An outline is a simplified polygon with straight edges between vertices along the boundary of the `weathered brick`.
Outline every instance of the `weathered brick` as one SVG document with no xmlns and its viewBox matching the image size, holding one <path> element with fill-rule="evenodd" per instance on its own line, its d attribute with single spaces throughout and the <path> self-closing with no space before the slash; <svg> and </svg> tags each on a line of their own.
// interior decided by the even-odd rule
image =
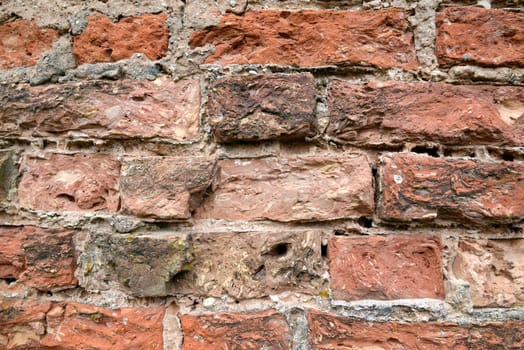
<svg viewBox="0 0 524 350">
<path fill-rule="evenodd" d="M 111 156 L 92 154 L 85 154 L 67 155 L 46 153 L 40 156 L 25 156 L 21 165 L 22 178 L 18 190 L 19 203 L 24 207 L 32 209 L 52 211 L 97 211 L 101 210 L 115 212 L 119 209 L 119 179 L 120 165 L 118 161 Z"/>
<path fill-rule="evenodd" d="M 11 136 L 48 136 L 114 138 L 147 138 L 160 137 L 180 141 L 192 140 L 198 137 L 199 129 L 200 88 L 198 79 L 180 81 L 176 83 L 167 79 L 158 79 L 152 82 L 125 80 L 117 82 L 101 81 L 88 81 L 32 87 L 20 85 L 15 89 L 6 85 L 0 85 L 0 98 L 3 107 L 0 113 L 0 135 Z"/>
<path fill-rule="evenodd" d="M 315 116 L 315 90 L 313 76 L 307 72 L 302 74 L 229 77 L 214 82 L 210 89 L 208 105 L 209 122 L 217 142 L 250 141 L 277 139 L 303 139 L 314 132 Z"/>
<path fill-rule="evenodd" d="M 308 314 L 309 331 L 308 338 L 313 350 L 342 349 L 440 349 L 459 350 L 476 349 L 480 350 L 507 349 L 521 349 L 524 345 L 524 323 L 520 321 L 494 322 L 461 325 L 447 322 L 416 322 L 412 323 L 392 322 L 371 322 L 363 320 L 342 317 L 318 311 L 311 310 Z"/>
<path fill-rule="evenodd" d="M 455 277 L 467 281 L 469 285 L 474 306 L 481 307 L 510 306 L 524 303 L 524 261 L 521 256 L 524 249 L 524 239 L 493 240 L 489 239 L 470 239 L 464 238 L 459 241 L 457 254 L 449 268 Z"/>
<path fill-rule="evenodd" d="M 317 295 L 327 290 L 327 283 L 323 276 L 327 268 L 324 263 L 321 254 L 321 232 L 312 230 L 300 232 L 255 232 L 193 233 L 191 244 L 195 258 L 191 270 L 175 278 L 174 290 L 178 293 L 193 295 L 220 297 L 224 295 L 245 299 L 263 297 L 288 291 L 295 291 Z"/>
<path fill-rule="evenodd" d="M 14 279 L 26 286 L 34 287 L 40 290 L 56 290 L 76 286 L 77 282 L 74 276 L 76 265 L 76 260 L 73 243 L 73 231 L 46 230 L 28 226 L 24 227 L 0 227 L 0 278 L 9 278 Z"/>
<path fill-rule="evenodd" d="M 346 300 L 369 299 L 435 298 L 444 298 L 444 291 L 442 269 L 442 249 L 440 238 L 433 236 L 421 235 L 411 236 L 394 235 L 382 237 L 359 237 L 355 238 L 341 237 L 331 237 L 328 252 L 330 263 L 331 286 L 333 298 Z"/>
<path fill-rule="evenodd" d="M 200 218 L 221 219 L 234 221 L 245 220 L 270 220 L 287 222 L 294 221 L 329 220 L 343 218 L 352 218 L 373 215 L 373 194 L 371 168 L 367 158 L 363 156 L 346 154 L 342 156 L 331 157 L 323 156 L 287 158 L 271 158 L 244 160 L 219 160 L 219 170 L 214 191 L 194 215 Z"/>
<path fill-rule="evenodd" d="M 215 44 L 216 49 L 205 61 L 206 63 L 231 64 L 272 64 L 308 67 L 332 65 L 369 65 L 387 68 L 396 67 L 415 70 L 418 66 L 413 43 L 413 36 L 407 20 L 409 14 L 399 9 L 387 9 L 385 10 L 345 12 L 339 11 L 319 11 L 307 10 L 294 12 L 273 10 L 249 11 L 242 16 L 230 14 L 223 16 L 219 25 L 191 34 L 190 43 L 193 47 Z"/>
<path fill-rule="evenodd" d="M 469 145 L 473 144 L 518 145 L 524 144 L 524 132 L 517 129 L 524 111 L 524 88 L 505 86 L 485 86 L 479 85 L 463 86 L 435 83 L 401 83 L 397 82 L 358 84 L 354 84 L 339 80 L 333 80 L 330 87 L 329 107 L 330 111 L 330 120 L 327 132 L 330 137 L 338 141 L 362 145 L 396 145 L 408 142 L 436 142 L 449 145 Z"/>
<path fill-rule="evenodd" d="M 73 46 L 73 52 L 78 64 L 101 62 L 112 62 L 131 57 L 135 53 L 141 53 L 146 55 L 149 59 L 154 60 L 160 59 L 166 55 L 168 47 L 168 39 L 169 35 L 166 24 L 167 14 L 146 14 L 138 16 L 126 17 L 115 23 L 104 15 L 98 14 L 97 16 L 87 16 L 88 24 L 81 34 L 74 37 Z"/>
<path fill-rule="evenodd" d="M 122 164 L 122 176 L 121 185 L 122 207 L 123 212 L 146 218 L 169 219 L 187 219 L 191 217 L 191 212 L 200 205 L 203 196 L 213 180 L 216 170 L 216 163 L 213 158 L 201 157 L 187 158 L 175 157 L 126 158 Z"/>
<path fill-rule="evenodd" d="M 12 190 L 16 188 L 16 182 L 18 175 L 18 171 L 16 163 L 16 158 L 13 152 L 0 150 L 0 205 L 8 202 L 11 198 L 10 194 Z"/>
<path fill-rule="evenodd" d="M 382 196 L 379 207 L 379 214 L 383 219 L 396 220 L 429 219 L 452 219 L 477 224 L 488 222 L 496 222 L 500 223 L 518 221 L 524 218 L 524 167 L 518 163 L 508 162 L 484 162 L 475 160 L 455 159 L 442 159 L 411 154 L 397 154 L 382 157 L 381 180 Z"/>
<path fill-rule="evenodd" d="M 184 334 L 182 350 L 196 350 L 235 349 L 242 350 L 253 349 L 284 350 L 291 350 L 289 326 L 284 316 L 274 310 L 245 313 L 224 313 L 189 315 L 181 315 L 180 320 Z"/>
<path fill-rule="evenodd" d="M 26 67 L 35 65 L 43 52 L 51 49 L 53 43 L 59 36 L 57 31 L 50 29 L 41 29 L 36 25 L 35 21 L 20 20 L 17 20 L 0 25 L 0 69 L 6 69 L 18 67 Z"/>
<path fill-rule="evenodd" d="M 89 291 L 96 291 L 112 289 L 118 289 L 135 296 L 160 296 L 171 295 L 178 291 L 173 283 L 174 278 L 178 273 L 191 270 L 193 258 L 190 239 L 185 235 L 166 235 L 158 236 L 110 234 L 101 233 L 90 235 L 89 239 L 85 242 L 82 254 L 79 259 L 80 265 L 77 274 L 80 285 Z"/>
<path fill-rule="evenodd" d="M 477 7 L 447 7 L 439 14 L 437 20 L 437 28 L 438 32 L 436 44 L 436 52 L 439 63 L 443 65 L 464 64 L 474 64 L 492 66 L 500 66 L 507 65 L 524 66 L 524 12 L 513 12 L 495 9 L 485 9 Z"/>
</svg>

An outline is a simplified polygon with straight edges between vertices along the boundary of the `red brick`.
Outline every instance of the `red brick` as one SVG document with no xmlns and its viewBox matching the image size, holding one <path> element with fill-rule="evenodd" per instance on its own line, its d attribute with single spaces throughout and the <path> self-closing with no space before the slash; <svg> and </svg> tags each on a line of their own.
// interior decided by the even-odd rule
<svg viewBox="0 0 524 350">
<path fill-rule="evenodd" d="M 95 16 L 87 16 L 88 24 L 84 31 L 79 35 L 74 37 L 73 48 L 73 52 L 79 65 L 86 63 L 105 62 L 113 62 L 130 57 L 135 53 L 142 53 L 152 60 L 160 59 L 166 55 L 168 47 L 168 39 L 169 35 L 166 24 L 167 14 L 146 14 L 138 16 L 124 18 L 115 23 L 101 13 Z"/>
<path fill-rule="evenodd" d="M 204 63 L 231 64 L 272 64 L 308 67 L 332 65 L 369 65 L 387 68 L 396 67 L 407 69 L 417 69 L 418 65 L 413 42 L 413 36 L 407 20 L 409 14 L 399 9 L 388 9 L 384 10 L 346 12 L 338 11 L 318 11 L 308 10 L 295 12 L 272 10 L 250 11 L 241 16 L 230 14 L 223 16 L 219 25 L 192 34 L 190 41 L 192 47 L 203 46 L 207 44 L 215 44 L 215 52 L 208 56 Z"/>
<path fill-rule="evenodd" d="M 184 335 L 182 350 L 197 350 L 236 349 L 240 350 L 255 349 L 280 350 L 291 349 L 289 325 L 283 315 L 273 310 L 245 313 L 225 313 L 190 315 L 181 315 L 180 319 Z"/>
<path fill-rule="evenodd" d="M 385 155 L 381 161 L 381 180 L 382 196 L 379 207 L 379 214 L 383 219 L 394 220 L 435 219 L 448 219 L 480 224 L 487 222 L 502 223 L 518 221 L 524 218 L 524 166 L 513 162 L 484 162 L 475 160 L 455 159 L 442 159 L 411 154 Z"/>
<path fill-rule="evenodd" d="M 36 288 L 40 290 L 53 290 L 74 287 L 77 283 L 74 274 L 76 266 L 76 260 L 73 243 L 73 232 L 69 231 L 47 230 L 29 226 L 12 228 L 0 227 L 0 278 L 13 278 L 24 285 Z"/>
<path fill-rule="evenodd" d="M 318 311 L 310 311 L 307 316 L 309 325 L 308 339 L 313 350 L 344 349 L 374 349 L 393 350 L 397 349 L 452 350 L 468 350 L 521 349 L 524 345 L 524 323 L 519 321 L 493 322 L 461 325 L 447 322 L 416 322 L 412 323 L 390 322 L 373 322 L 342 317 Z"/>
<path fill-rule="evenodd" d="M 228 77 L 214 82 L 210 89 L 208 104 L 209 121 L 217 142 L 252 141 L 278 139 L 303 139 L 314 134 L 315 110 L 315 89 L 313 76 L 308 73 L 284 75 L 279 74 L 235 77 Z"/>
<path fill-rule="evenodd" d="M 475 85 L 469 86 L 459 86 L 435 83 L 401 83 L 397 82 L 358 84 L 354 84 L 339 80 L 333 80 L 330 87 L 329 107 L 330 111 L 330 121 L 327 132 L 330 137 L 338 141 L 362 145 L 396 145 L 408 142 L 436 142 L 449 145 L 493 144 L 498 145 L 524 145 L 524 132 L 515 129 L 522 123 L 519 119 L 524 112 L 524 88 L 520 87 Z"/>
<path fill-rule="evenodd" d="M 524 303 L 524 261 L 521 256 L 524 249 L 524 239 L 503 239 L 499 240 L 485 239 L 472 239 L 462 238 L 459 243 L 457 254 L 449 267 L 455 277 L 467 281 L 470 286 L 471 295 L 474 306 L 481 307 L 507 307 Z"/>
<path fill-rule="evenodd" d="M 8 69 L 18 67 L 26 67 L 35 65 L 43 52 L 51 49 L 53 43 L 59 36 L 57 31 L 50 29 L 41 29 L 36 25 L 35 21 L 19 20 L 0 25 L 0 69 Z"/>
<path fill-rule="evenodd" d="M 524 12 L 512 12 L 495 9 L 486 9 L 475 7 L 450 7 L 445 9 L 437 16 L 437 28 L 438 32 L 436 44 L 436 51 L 439 63 L 443 65 L 464 64 L 474 64 L 492 66 L 500 66 L 507 65 L 524 66 Z"/>
<path fill-rule="evenodd" d="M 444 291 L 442 271 L 442 249 L 439 237 L 422 235 L 410 236 L 393 235 L 382 237 L 359 237 L 355 238 L 341 237 L 331 237 L 328 252 L 329 256 L 332 294 L 334 299 L 354 300 L 361 299 L 444 298 Z"/>
<path fill-rule="evenodd" d="M 65 155 L 48 153 L 39 157 L 31 156 L 24 157 L 21 167 L 22 178 L 18 190 L 19 203 L 24 207 L 32 209 L 52 211 L 102 211 L 116 212 L 119 208 L 119 181 L 120 163 L 112 156 L 87 154 Z"/>
<path fill-rule="evenodd" d="M 195 213 L 195 218 L 220 219 L 235 221 L 246 220 L 270 220 L 287 222 L 294 221 L 328 220 L 344 218 L 355 218 L 372 215 L 374 207 L 371 168 L 366 156 L 344 155 L 335 157 L 322 156 L 286 158 L 272 158 L 241 160 L 226 159 L 219 162 L 219 171 L 214 186 L 215 190 Z"/>
</svg>

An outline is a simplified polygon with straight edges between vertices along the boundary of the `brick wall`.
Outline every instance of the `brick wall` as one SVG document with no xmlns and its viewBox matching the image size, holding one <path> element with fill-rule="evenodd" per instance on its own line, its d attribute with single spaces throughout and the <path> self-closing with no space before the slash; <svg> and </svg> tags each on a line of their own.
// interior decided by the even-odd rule
<svg viewBox="0 0 524 350">
<path fill-rule="evenodd" d="M 357 0 L 339 1 L 155 0 L 145 1 L 13 0 L 0 3 L 0 349 L 295 349 L 522 349 L 524 345 L 524 7 L 522 1 Z"/>
</svg>

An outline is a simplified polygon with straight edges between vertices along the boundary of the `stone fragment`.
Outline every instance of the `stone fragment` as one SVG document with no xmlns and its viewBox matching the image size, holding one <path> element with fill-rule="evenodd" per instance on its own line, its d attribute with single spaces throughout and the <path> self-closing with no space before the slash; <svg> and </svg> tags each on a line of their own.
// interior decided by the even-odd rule
<svg viewBox="0 0 524 350">
<path fill-rule="evenodd" d="M 123 212 L 146 218 L 175 220 L 182 219 L 190 219 L 192 211 L 196 209 L 200 204 L 215 175 L 216 169 L 216 163 L 213 158 L 201 157 L 184 158 L 180 157 L 143 157 L 124 159 L 122 166 L 122 176 L 121 185 L 122 207 Z"/>
<path fill-rule="evenodd" d="M 17 20 L 0 25 L 0 69 L 8 69 L 18 67 L 22 67 L 35 66 L 42 53 L 48 50 L 52 47 L 54 41 L 58 39 L 59 33 L 52 29 L 40 29 L 34 21 L 22 20 Z"/>
<path fill-rule="evenodd" d="M 173 278 L 179 273 L 191 269 L 191 263 L 193 259 L 190 238 L 186 236 L 140 236 L 100 233 L 91 235 L 84 248 L 79 260 L 80 264 L 76 274 L 82 287 L 90 291 L 97 291 L 115 288 L 135 296 L 163 296 L 175 293 Z"/>
<path fill-rule="evenodd" d="M 315 90 L 313 77 L 309 72 L 300 74 L 229 77 L 214 82 L 210 88 L 208 103 L 209 122 L 217 142 L 252 141 L 280 139 L 303 139 L 314 134 L 315 114 Z"/>
<path fill-rule="evenodd" d="M 108 62 L 113 62 L 130 57 L 135 53 L 142 53 L 152 60 L 156 60 L 163 57 L 167 54 L 169 33 L 166 25 L 167 14 L 146 14 L 124 18 L 114 24 L 106 15 L 99 14 L 94 16 L 88 16 L 88 22 L 87 26 L 81 34 L 74 37 L 73 46 L 73 50 L 78 66 L 85 63 Z"/>
<path fill-rule="evenodd" d="M 317 295 L 327 289 L 327 283 L 323 276 L 327 269 L 321 255 L 321 231 L 305 231 L 301 232 L 238 232 L 216 233 L 198 233 L 192 234 L 192 243 L 194 258 L 191 270 L 175 278 L 175 290 L 179 293 L 195 295 L 220 297 L 227 294 L 232 297 L 245 299 L 263 297 L 288 291 L 293 291 Z"/>
<path fill-rule="evenodd" d="M 472 64 L 490 66 L 515 66 L 524 67 L 524 12 L 513 12 L 496 9 L 486 9 L 468 6 L 447 7 L 437 16 L 437 28 L 438 32 L 436 44 L 436 53 L 440 64 L 447 66 L 457 64 Z"/>
<path fill-rule="evenodd" d="M 343 349 L 385 349 L 389 350 L 400 349 L 428 349 L 457 350 L 476 349 L 481 350 L 504 349 L 521 349 L 524 345 L 524 323 L 520 321 L 492 322 L 484 323 L 458 324 L 447 322 L 415 322 L 411 323 L 395 322 L 374 322 L 337 316 L 312 309 L 307 315 L 309 326 L 308 340 L 314 350 Z"/>
<path fill-rule="evenodd" d="M 40 290 L 57 290 L 76 286 L 77 282 L 74 276 L 76 261 L 73 242 L 73 231 L 46 230 L 34 227 L 26 226 L 24 227 L 0 227 L 0 279 L 10 279 L 27 286 L 36 288 Z"/>
<path fill-rule="evenodd" d="M 353 84 L 340 80 L 333 80 L 330 87 L 329 107 L 331 115 L 327 133 L 330 137 L 340 142 L 346 142 L 358 145 L 401 145 L 408 142 L 417 143 L 435 142 L 448 145 L 473 145 L 477 144 L 512 145 L 524 145 L 524 133 L 515 129 L 524 124 L 524 87 L 470 85 L 463 86 L 435 83 L 423 83 L 375 82 L 362 85 Z"/>
<path fill-rule="evenodd" d="M 507 307 L 524 303 L 524 258 L 521 254 L 524 250 L 524 239 L 493 240 L 489 239 L 474 239 L 460 238 L 457 254 L 449 268 L 455 277 L 469 282 L 473 305 L 477 307 Z"/>
<path fill-rule="evenodd" d="M 302 156 L 291 158 L 271 158 L 243 160 L 226 159 L 219 162 L 219 171 L 216 182 L 216 188 L 194 215 L 199 218 L 220 219 L 233 221 L 250 220 L 269 220 L 286 222 L 297 221 L 331 220 L 343 218 L 355 218 L 372 215 L 374 206 L 371 168 L 366 156 L 345 154 L 340 156 Z"/>
<path fill-rule="evenodd" d="M 266 310 L 247 313 L 224 313 L 189 315 L 181 315 L 180 318 L 184 335 L 182 350 L 200 350 L 233 349 L 243 350 L 254 349 L 279 350 L 291 350 L 289 326 L 284 316 L 274 310 Z"/>
<path fill-rule="evenodd" d="M 13 152 L 7 151 L 0 151 L 0 205 L 6 203 L 11 200 L 10 195 L 12 190 L 16 188 L 16 184 L 18 176 L 18 171 L 16 163 L 16 158 Z"/>
<path fill-rule="evenodd" d="M 331 288 L 334 299 L 354 300 L 363 299 L 394 299 L 417 298 L 429 298 L 444 299 L 444 290 L 442 268 L 442 248 L 440 238 L 433 236 L 421 235 L 411 236 L 393 235 L 382 237 L 362 237 L 352 238 L 335 236 L 331 238 L 328 253 L 330 261 Z"/>
<path fill-rule="evenodd" d="M 381 182 L 382 196 L 379 206 L 379 215 L 386 220 L 448 219 L 481 225 L 487 222 L 508 223 L 522 220 L 524 216 L 524 166 L 514 162 L 488 162 L 460 159 L 442 159 L 411 154 L 392 154 L 381 157 Z"/>
<path fill-rule="evenodd" d="M 72 138 L 91 137 L 107 139 L 120 138 L 148 138 L 159 137 L 179 141 L 187 141 L 197 138 L 199 132 L 200 88 L 198 79 L 175 82 L 160 78 L 152 82 L 125 80 L 116 82 L 102 81 L 84 81 L 34 87 L 19 85 L 15 90 L 10 86 L 0 85 L 0 96 L 3 106 L 0 116 L 0 135 L 9 136 L 63 136 Z"/>
<path fill-rule="evenodd" d="M 118 188 L 120 165 L 116 159 L 110 156 L 94 154 L 83 154 L 67 155 L 47 153 L 40 157 L 32 156 L 25 156 L 21 166 L 22 177 L 18 190 L 19 203 L 25 208 L 50 211 L 102 211 L 116 212 L 119 208 L 119 197 Z"/>
<path fill-rule="evenodd" d="M 293 12 L 274 10 L 248 11 L 242 16 L 228 14 L 222 17 L 220 24 L 201 31 L 194 32 L 191 36 L 190 43 L 193 48 L 211 44 L 215 46 L 215 50 L 204 62 L 224 65 L 233 64 L 271 64 L 307 67 L 334 65 L 355 65 L 375 66 L 385 68 L 397 67 L 405 69 L 418 69 L 413 40 L 413 34 L 407 21 L 408 15 L 405 11 L 398 9 L 381 10 L 348 12 L 342 11 L 324 11 L 306 10 Z"/>
</svg>

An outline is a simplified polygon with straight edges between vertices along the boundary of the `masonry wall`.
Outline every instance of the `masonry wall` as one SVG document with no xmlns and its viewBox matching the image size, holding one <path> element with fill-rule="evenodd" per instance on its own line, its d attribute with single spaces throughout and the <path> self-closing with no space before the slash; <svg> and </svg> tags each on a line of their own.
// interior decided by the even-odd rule
<svg viewBox="0 0 524 350">
<path fill-rule="evenodd" d="M 369 349 L 524 349 L 524 4 L 520 1 L 440 1 L 436 0 L 344 1 L 151 0 L 147 1 L 9 0 L 0 3 L 0 349 Z"/>
</svg>

